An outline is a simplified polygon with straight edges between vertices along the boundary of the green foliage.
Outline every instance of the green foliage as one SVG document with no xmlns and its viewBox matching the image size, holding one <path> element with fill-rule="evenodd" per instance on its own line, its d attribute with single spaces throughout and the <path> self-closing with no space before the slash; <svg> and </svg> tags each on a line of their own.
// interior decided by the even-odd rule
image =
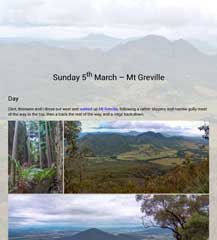
<svg viewBox="0 0 217 240">
<path fill-rule="evenodd" d="M 113 133 L 87 134 L 82 137 L 78 137 L 81 130 L 81 123 L 73 121 L 66 121 L 65 126 L 65 192 L 70 193 L 82 192 L 93 193 L 131 193 L 135 192 L 152 193 L 181 193 L 186 192 L 191 193 L 195 192 L 200 193 L 209 193 L 209 175 L 208 146 L 207 142 L 201 138 L 166 137 L 161 134 L 150 132 L 143 133 L 136 136 Z M 201 143 L 205 145 L 201 149 Z"/>
<path fill-rule="evenodd" d="M 123 153 L 118 155 L 117 158 L 120 160 L 142 160 L 147 161 L 166 158 L 176 158 L 176 155 L 177 151 L 176 150 L 165 147 L 159 147 L 149 144 L 142 144 L 140 145 L 134 145 L 134 149 L 132 151 L 126 152 Z"/>
<path fill-rule="evenodd" d="M 67 145 L 66 146 L 66 154 L 69 156 L 73 157 L 78 149 L 77 141 L 79 133 L 80 133 L 81 129 L 81 123 L 78 121 L 66 121 L 64 124 L 64 137 Z"/>
<path fill-rule="evenodd" d="M 184 192 L 195 193 L 193 192 L 202 193 L 208 193 L 209 191 L 209 164 L 208 160 L 203 160 L 203 161 L 196 163 L 192 164 L 188 163 L 186 165 L 182 166 L 178 166 L 173 169 L 169 171 L 165 174 L 161 176 L 157 177 L 150 177 L 147 182 L 146 187 L 146 191 L 144 192 L 151 192 L 149 193 L 158 192 L 162 193 L 173 192 L 182 192 L 180 193 Z"/>
<path fill-rule="evenodd" d="M 209 138 L 209 124 L 208 126 L 205 122 L 204 125 L 199 127 L 198 130 L 199 128 L 199 130 L 204 132 L 203 138 L 208 140 Z"/>
<path fill-rule="evenodd" d="M 207 159 L 191 165 L 179 165 L 174 167 L 173 165 L 169 166 L 165 164 L 156 164 L 152 162 L 142 161 L 122 161 L 118 160 L 113 157 L 88 157 L 86 161 L 85 172 L 82 180 L 89 184 L 83 185 L 83 192 L 106 193 L 133 193 L 137 192 L 150 193 L 163 193 L 186 192 L 191 193 L 195 192 L 200 193 L 209 193 L 209 163 Z M 79 183 L 80 181 L 78 169 L 78 163 L 79 159 L 74 159 L 73 162 L 76 163 L 73 167 L 65 167 L 65 180 L 66 192 L 71 193 L 76 193 L 76 189 L 79 189 Z M 75 185 L 78 186 L 75 190 Z"/>
<path fill-rule="evenodd" d="M 14 160 L 15 164 L 16 171 L 18 174 L 19 178 L 22 178 L 23 181 L 34 181 L 39 182 L 45 180 L 45 179 L 54 177 L 56 173 L 56 170 L 53 168 L 48 168 L 42 169 L 36 168 L 33 166 L 32 166 L 28 168 L 23 168 L 19 162 L 20 161 Z"/>
<path fill-rule="evenodd" d="M 18 174 L 22 174 L 23 169 L 19 161 L 18 161 L 14 159 L 11 160 L 15 163 L 15 168 L 17 173 L 18 171 Z"/>
<path fill-rule="evenodd" d="M 22 173 L 22 176 L 24 180 L 29 181 L 34 181 L 39 182 L 53 177 L 57 174 L 56 173 L 55 169 L 52 168 L 40 169 L 32 167 L 29 168 L 25 169 L 24 169 Z"/>
<path fill-rule="evenodd" d="M 172 150 L 174 154 L 174 152 L 179 151 L 183 151 L 187 149 L 196 147 L 196 149 L 198 148 L 197 143 L 202 143 L 206 140 L 200 139 L 193 140 L 191 139 L 187 139 L 179 137 L 165 137 L 158 133 L 149 132 L 145 132 L 136 136 L 128 135 L 124 135 L 116 133 L 112 133 L 108 134 L 104 133 L 98 134 L 88 134 L 79 139 L 77 143 L 86 145 L 98 156 L 104 156 L 119 155 L 127 152 L 130 153 L 131 151 L 134 156 L 133 151 L 136 151 L 137 154 L 140 153 L 149 157 L 148 154 L 150 152 L 152 156 L 158 155 L 161 150 Z M 171 151 L 170 153 L 166 155 L 171 155 Z"/>
<path fill-rule="evenodd" d="M 32 193 L 61 192 L 62 186 L 62 123 L 55 121 L 9 121 L 8 140 L 9 145 L 8 150 L 8 155 L 9 191 L 15 193 Z M 15 159 L 11 159 L 12 154 Z"/>
<path fill-rule="evenodd" d="M 192 215 L 192 217 L 187 220 L 185 224 L 183 230 L 181 227 L 179 230 L 183 240 L 190 240 L 188 239 L 195 240 L 207 240 L 209 237 L 209 216 L 206 214 L 200 214 L 196 213 Z"/>
<path fill-rule="evenodd" d="M 143 223 L 146 228 L 156 226 L 158 226 L 162 228 L 166 228 L 172 231 L 174 236 L 178 240 L 204 240 L 208 239 L 209 227 L 209 195 L 137 195 L 137 201 L 141 202 L 141 210 L 144 214 L 144 218 L 147 219 Z M 153 219 L 153 221 L 146 221 L 149 219 Z"/>
</svg>

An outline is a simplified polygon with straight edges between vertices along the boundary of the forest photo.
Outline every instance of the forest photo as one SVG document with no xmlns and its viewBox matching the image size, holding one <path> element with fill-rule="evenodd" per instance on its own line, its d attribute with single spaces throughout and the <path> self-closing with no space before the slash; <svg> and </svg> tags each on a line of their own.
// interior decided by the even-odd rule
<svg viewBox="0 0 217 240">
<path fill-rule="evenodd" d="M 9 179 L 8 177 L 9 191 L 11 193 L 63 193 L 63 123 L 60 121 L 8 121 L 8 171 Z"/>
<path fill-rule="evenodd" d="M 209 125 L 203 122 L 167 121 L 155 121 L 151 122 L 143 121 L 67 121 L 64 123 L 65 153 L 65 171 L 64 175 L 65 183 L 65 193 L 209 193 Z"/>
</svg>

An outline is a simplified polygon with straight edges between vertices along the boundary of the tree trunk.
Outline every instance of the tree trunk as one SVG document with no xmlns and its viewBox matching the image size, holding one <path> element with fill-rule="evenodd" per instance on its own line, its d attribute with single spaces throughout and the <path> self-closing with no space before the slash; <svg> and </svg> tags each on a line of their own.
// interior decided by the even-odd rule
<svg viewBox="0 0 217 240">
<path fill-rule="evenodd" d="M 29 163 L 26 165 L 31 166 L 31 143 L 28 135 L 27 138 L 27 143 L 28 157 L 27 163 Z"/>
<path fill-rule="evenodd" d="M 28 154 L 27 165 L 30 166 L 31 166 L 31 156 L 32 158 L 31 153 L 31 144 L 30 137 L 31 129 L 31 125 L 29 125 L 29 127 L 27 129 L 27 146 Z"/>
<path fill-rule="evenodd" d="M 48 131 L 50 134 L 49 133 L 50 148 L 52 162 L 55 161 L 56 157 L 55 146 L 55 138 L 56 126 L 55 124 L 55 128 L 52 128 L 51 124 L 52 123 L 48 122 Z M 58 125 L 58 122 L 57 123 Z"/>
<path fill-rule="evenodd" d="M 78 155 L 78 159 L 77 159 L 79 166 L 79 177 L 80 189 L 81 193 L 83 191 L 83 187 L 82 185 L 85 178 L 85 172 L 86 158 L 84 153 L 80 152 Z"/>
<path fill-rule="evenodd" d="M 62 131 L 63 127 L 62 126 L 62 122 L 58 121 L 56 125 L 54 133 L 55 145 L 54 147 L 55 151 L 55 161 L 57 172 L 58 190 L 60 192 L 64 191 L 63 190 L 63 163 L 63 143 L 62 138 L 63 140 Z"/>
<path fill-rule="evenodd" d="M 43 168 L 42 163 L 42 156 L 41 145 L 41 141 L 40 126 L 40 121 L 38 121 L 38 132 L 39 140 L 38 138 L 39 144 L 38 142 L 39 146 L 39 164 L 40 168 Z"/>
<path fill-rule="evenodd" d="M 16 182 L 16 175 L 15 160 L 17 160 L 17 152 L 18 136 L 18 128 L 19 122 L 17 121 L 15 121 L 14 135 L 13 140 L 12 155 L 12 157 L 11 162 L 12 160 L 11 169 L 12 185 L 15 186 Z"/>
<path fill-rule="evenodd" d="M 48 167 L 51 167 L 52 162 L 51 157 L 50 143 L 49 139 L 49 135 L 47 122 L 45 122 L 45 128 L 46 134 L 46 138 L 47 152 L 47 157 Z"/>
<path fill-rule="evenodd" d="M 176 229 L 177 233 L 175 233 L 175 239 L 178 240 L 182 240 L 182 235 L 178 233 L 178 228 L 177 231 Z"/>
</svg>

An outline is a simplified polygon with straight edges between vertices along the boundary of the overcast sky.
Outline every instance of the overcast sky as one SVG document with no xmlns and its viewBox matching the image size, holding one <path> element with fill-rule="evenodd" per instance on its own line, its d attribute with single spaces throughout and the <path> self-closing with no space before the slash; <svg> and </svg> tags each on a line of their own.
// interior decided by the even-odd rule
<svg viewBox="0 0 217 240">
<path fill-rule="evenodd" d="M 170 134 L 172 135 L 195 136 L 202 136 L 202 132 L 199 131 L 198 127 L 199 127 L 205 123 L 198 121 L 142 121 L 82 121 L 82 131 L 85 132 L 127 132 L 131 131 L 144 132 L 151 131 Z"/>
<path fill-rule="evenodd" d="M 97 195 L 55 195 L 52 194 L 48 195 L 9 195 L 9 228 L 32 227 L 44 227 L 55 226 L 59 227 L 63 226 L 65 227 L 69 226 L 72 228 L 94 228 L 92 227 L 101 228 L 124 227 L 142 227 L 141 222 L 140 204 L 136 202 L 135 195 L 111 195 L 105 194 L 101 195 L 95 194 Z"/>
<path fill-rule="evenodd" d="M 159 34 L 172 39 L 181 38 L 195 38 L 212 42 L 217 42 L 217 0 L 184 0 L 180 1 L 168 0 L 81 0 L 8 0 L 6 1 L 0 1 L 0 37 L 43 37 L 58 39 L 79 37 L 91 33 L 102 33 L 122 38 L 142 36 L 149 34 Z"/>
</svg>

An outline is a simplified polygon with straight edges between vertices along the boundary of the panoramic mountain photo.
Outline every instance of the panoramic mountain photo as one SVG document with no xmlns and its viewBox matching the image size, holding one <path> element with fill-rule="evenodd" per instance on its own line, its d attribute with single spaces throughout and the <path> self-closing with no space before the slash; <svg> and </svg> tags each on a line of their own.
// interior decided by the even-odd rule
<svg viewBox="0 0 217 240">
<path fill-rule="evenodd" d="M 154 121 L 150 122 L 142 121 L 65 121 L 64 125 L 65 145 L 65 193 L 208 193 L 209 189 L 209 127 L 206 123 L 202 122 L 164 121 Z"/>
<path fill-rule="evenodd" d="M 207 195 L 135 195 L 131 194 L 119 195 L 94 195 L 90 194 L 86 195 L 52 195 L 9 195 L 9 240 L 48 240 L 46 239 L 57 240 L 176 240 L 194 240 L 192 239 L 203 240 L 208 239 L 209 233 L 209 199 Z"/>
</svg>

